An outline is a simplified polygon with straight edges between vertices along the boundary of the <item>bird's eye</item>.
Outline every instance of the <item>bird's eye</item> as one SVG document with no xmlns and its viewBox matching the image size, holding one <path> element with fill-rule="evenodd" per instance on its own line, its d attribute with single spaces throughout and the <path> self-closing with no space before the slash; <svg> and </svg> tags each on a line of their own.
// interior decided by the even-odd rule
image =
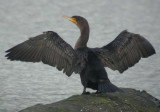
<svg viewBox="0 0 160 112">
<path fill-rule="evenodd" d="M 75 18 L 71 18 L 71 19 L 76 20 Z"/>
</svg>

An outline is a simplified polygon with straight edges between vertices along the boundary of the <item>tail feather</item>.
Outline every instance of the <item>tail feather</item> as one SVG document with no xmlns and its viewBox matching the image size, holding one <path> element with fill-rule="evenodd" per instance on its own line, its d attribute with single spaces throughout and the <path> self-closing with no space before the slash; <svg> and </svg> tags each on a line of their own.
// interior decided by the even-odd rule
<svg viewBox="0 0 160 112">
<path fill-rule="evenodd" d="M 104 83 L 99 83 L 98 86 L 98 91 L 102 93 L 113 92 L 119 91 L 120 89 L 116 86 L 114 85 L 110 82 L 102 82 Z"/>
</svg>

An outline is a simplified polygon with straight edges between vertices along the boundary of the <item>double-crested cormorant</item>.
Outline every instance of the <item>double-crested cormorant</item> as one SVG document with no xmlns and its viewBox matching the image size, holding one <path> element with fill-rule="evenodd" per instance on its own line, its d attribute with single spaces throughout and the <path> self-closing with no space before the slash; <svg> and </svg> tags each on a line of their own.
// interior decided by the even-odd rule
<svg viewBox="0 0 160 112">
<path fill-rule="evenodd" d="M 108 67 L 113 70 L 117 70 L 121 73 L 131 67 L 135 64 L 142 58 L 146 58 L 154 54 L 155 54 L 155 50 L 148 40 L 138 34 L 131 33 L 125 30 L 120 33 L 113 41 L 106 45 L 100 48 L 91 48 L 87 47 L 87 43 L 89 38 L 89 26 L 87 21 L 85 18 L 78 16 L 72 16 L 71 18 L 64 16 L 64 17 L 72 22 L 77 25 L 80 30 L 80 36 L 78 40 L 75 45 L 74 49 L 67 43 L 56 33 L 52 31 L 47 31 L 40 35 L 33 37 L 26 41 L 21 43 L 6 51 L 7 53 L 6 58 L 12 60 L 18 60 L 28 62 L 38 62 L 42 61 L 45 64 L 47 64 L 57 68 L 58 70 L 62 70 L 67 76 L 71 76 L 73 72 L 80 74 L 82 84 L 84 87 L 83 93 L 86 93 L 86 88 L 91 88 L 98 91 L 103 93 L 108 92 L 114 92 L 120 90 L 120 89 L 111 83 L 107 75 L 107 73 L 104 67 Z"/>
</svg>

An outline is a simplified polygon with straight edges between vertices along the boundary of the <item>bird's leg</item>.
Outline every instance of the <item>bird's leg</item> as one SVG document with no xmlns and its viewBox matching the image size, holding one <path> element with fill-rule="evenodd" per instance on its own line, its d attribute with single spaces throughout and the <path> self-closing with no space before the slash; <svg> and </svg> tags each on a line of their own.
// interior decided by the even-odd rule
<svg viewBox="0 0 160 112">
<path fill-rule="evenodd" d="M 81 94 L 90 94 L 90 92 L 86 92 L 86 86 L 84 86 L 83 93 Z"/>
<path fill-rule="evenodd" d="M 86 93 L 86 87 L 84 87 L 83 92 L 83 94 Z"/>
</svg>

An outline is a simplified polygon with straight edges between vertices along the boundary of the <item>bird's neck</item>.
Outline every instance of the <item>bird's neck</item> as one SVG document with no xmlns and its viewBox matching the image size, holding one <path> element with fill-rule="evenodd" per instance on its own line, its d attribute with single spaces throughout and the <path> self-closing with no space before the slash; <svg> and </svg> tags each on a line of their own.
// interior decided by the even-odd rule
<svg viewBox="0 0 160 112">
<path fill-rule="evenodd" d="M 82 28 L 80 28 L 80 34 L 81 32 L 80 36 L 77 41 L 74 48 L 77 49 L 82 48 L 86 48 L 87 47 L 87 43 L 89 38 L 89 25 L 88 24 Z"/>
</svg>

